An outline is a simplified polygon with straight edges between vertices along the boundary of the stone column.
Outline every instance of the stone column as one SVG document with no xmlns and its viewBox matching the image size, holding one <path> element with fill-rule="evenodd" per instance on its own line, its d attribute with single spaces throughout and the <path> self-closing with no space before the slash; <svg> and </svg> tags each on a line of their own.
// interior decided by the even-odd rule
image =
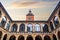
<svg viewBox="0 0 60 40">
<path fill-rule="evenodd" d="M 25 32 L 27 32 L 27 24 L 25 24 Z"/>
<path fill-rule="evenodd" d="M 8 23 L 7 21 L 4 27 L 4 29 L 6 29 L 7 23 Z"/>
<path fill-rule="evenodd" d="M 41 23 L 41 32 L 43 32 L 43 27 Z"/>
<path fill-rule="evenodd" d="M 16 36 L 16 40 L 18 40 L 18 36 Z"/>
<path fill-rule="evenodd" d="M 25 39 L 23 40 L 26 40 L 26 37 L 24 37 Z"/>
<path fill-rule="evenodd" d="M 57 14 L 58 20 L 60 24 L 60 19 Z"/>
<path fill-rule="evenodd" d="M 13 24 L 11 23 L 9 30 L 11 33 L 11 29 Z"/>
<path fill-rule="evenodd" d="M 50 23 L 48 24 L 49 32 L 51 32 Z"/>
<path fill-rule="evenodd" d="M 35 32 L 34 26 L 34 22 L 33 25 L 33 32 Z"/>
<path fill-rule="evenodd" d="M 55 26 L 53 21 L 52 19 L 52 23 L 55 30 Z"/>
<path fill-rule="evenodd" d="M 1 40 L 3 40 L 4 35 L 3 33 Z"/>
<path fill-rule="evenodd" d="M 7 40 L 9 40 L 10 39 L 10 35 L 8 33 L 7 35 Z"/>
<path fill-rule="evenodd" d="M 35 40 L 35 37 L 33 35 L 33 40 Z"/>
<path fill-rule="evenodd" d="M 57 33 L 56 36 L 57 40 L 59 40 Z"/>
<path fill-rule="evenodd" d="M 40 30 L 42 33 L 42 27 L 40 23 Z"/>
<path fill-rule="evenodd" d="M 20 24 L 18 24 L 17 32 L 19 32 L 20 26 Z"/>
<path fill-rule="evenodd" d="M 24 38 L 26 38 L 24 40 L 28 39 L 27 38 L 27 34 L 26 37 L 24 34 Z"/>
</svg>

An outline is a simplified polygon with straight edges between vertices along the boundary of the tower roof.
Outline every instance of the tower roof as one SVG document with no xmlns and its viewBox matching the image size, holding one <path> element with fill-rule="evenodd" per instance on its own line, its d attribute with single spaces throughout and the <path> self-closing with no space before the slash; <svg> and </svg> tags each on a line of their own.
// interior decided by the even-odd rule
<svg viewBox="0 0 60 40">
<path fill-rule="evenodd" d="M 30 9 L 29 12 L 26 16 L 34 16 L 32 12 L 31 11 Z"/>
</svg>

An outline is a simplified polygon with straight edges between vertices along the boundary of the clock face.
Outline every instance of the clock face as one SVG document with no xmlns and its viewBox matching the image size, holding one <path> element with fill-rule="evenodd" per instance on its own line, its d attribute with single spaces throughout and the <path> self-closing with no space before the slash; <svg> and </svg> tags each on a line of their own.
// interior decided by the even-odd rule
<svg viewBox="0 0 60 40">
<path fill-rule="evenodd" d="M 31 17 L 29 17 L 28 20 L 31 20 Z"/>
<path fill-rule="evenodd" d="M 34 16 L 27 16 L 26 19 L 27 20 L 31 21 L 34 20 Z"/>
</svg>

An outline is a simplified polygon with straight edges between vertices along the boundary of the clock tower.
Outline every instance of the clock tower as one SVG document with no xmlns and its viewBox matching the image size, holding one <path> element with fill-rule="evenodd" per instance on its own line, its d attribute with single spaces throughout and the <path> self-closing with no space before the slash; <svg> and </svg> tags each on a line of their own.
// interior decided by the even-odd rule
<svg viewBox="0 0 60 40">
<path fill-rule="evenodd" d="M 31 11 L 30 9 L 29 12 L 26 16 L 26 21 L 34 21 L 34 16 L 32 12 Z"/>
</svg>

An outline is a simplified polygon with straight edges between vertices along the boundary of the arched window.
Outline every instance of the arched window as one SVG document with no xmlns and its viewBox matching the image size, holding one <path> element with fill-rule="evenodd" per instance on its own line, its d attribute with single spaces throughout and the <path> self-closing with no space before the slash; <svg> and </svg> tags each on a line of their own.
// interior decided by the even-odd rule
<svg viewBox="0 0 60 40">
<path fill-rule="evenodd" d="M 12 26 L 12 30 L 10 31 L 14 32 L 17 32 L 17 29 L 18 25 L 17 24 L 13 24 Z"/>
<path fill-rule="evenodd" d="M 9 39 L 10 40 L 16 40 L 16 38 L 13 34 Z"/>
<path fill-rule="evenodd" d="M 35 28 L 35 32 L 40 32 L 40 25 L 38 24 L 36 24 L 34 30 Z"/>
<path fill-rule="evenodd" d="M 20 35 L 18 38 L 18 40 L 24 40 L 24 36 Z"/>
<path fill-rule="evenodd" d="M 30 34 L 29 37 L 28 35 L 26 40 L 33 40 L 33 38 Z"/>
<path fill-rule="evenodd" d="M 57 33 L 58 36 L 58 39 L 60 40 L 60 31 L 58 31 L 58 35 Z"/>
<path fill-rule="evenodd" d="M 10 26 L 10 21 L 8 21 L 6 25 L 6 30 L 9 30 Z"/>
<path fill-rule="evenodd" d="M 28 24 L 27 26 L 27 30 L 28 32 L 32 32 L 33 25 L 32 24 Z"/>
<path fill-rule="evenodd" d="M 35 40 L 42 40 L 41 35 L 40 37 L 39 35 L 35 37 Z"/>
<path fill-rule="evenodd" d="M 1 40 L 2 36 L 2 32 L 0 30 L 0 40 Z"/>
<path fill-rule="evenodd" d="M 59 23 L 57 15 L 56 17 L 55 15 L 53 20 L 54 20 L 55 27 L 57 27 Z"/>
<path fill-rule="evenodd" d="M 20 27 L 19 31 L 21 32 L 25 32 L 25 24 L 21 24 Z"/>
<path fill-rule="evenodd" d="M 57 35 L 53 34 L 53 40 L 57 40 L 56 36 Z"/>
<path fill-rule="evenodd" d="M 47 34 L 44 38 L 44 40 L 51 40 L 51 39 Z"/>
<path fill-rule="evenodd" d="M 3 38 L 3 40 L 7 40 L 7 34 L 5 34 Z"/>
<path fill-rule="evenodd" d="M 43 28 L 43 32 L 49 32 L 48 25 L 46 24 L 44 24 Z"/>
<path fill-rule="evenodd" d="M 54 29 L 52 22 L 50 22 L 50 27 L 52 32 Z"/>
<path fill-rule="evenodd" d="M 1 23 L 2 27 L 4 27 L 6 23 L 7 19 L 5 15 L 2 19 Z"/>
</svg>

